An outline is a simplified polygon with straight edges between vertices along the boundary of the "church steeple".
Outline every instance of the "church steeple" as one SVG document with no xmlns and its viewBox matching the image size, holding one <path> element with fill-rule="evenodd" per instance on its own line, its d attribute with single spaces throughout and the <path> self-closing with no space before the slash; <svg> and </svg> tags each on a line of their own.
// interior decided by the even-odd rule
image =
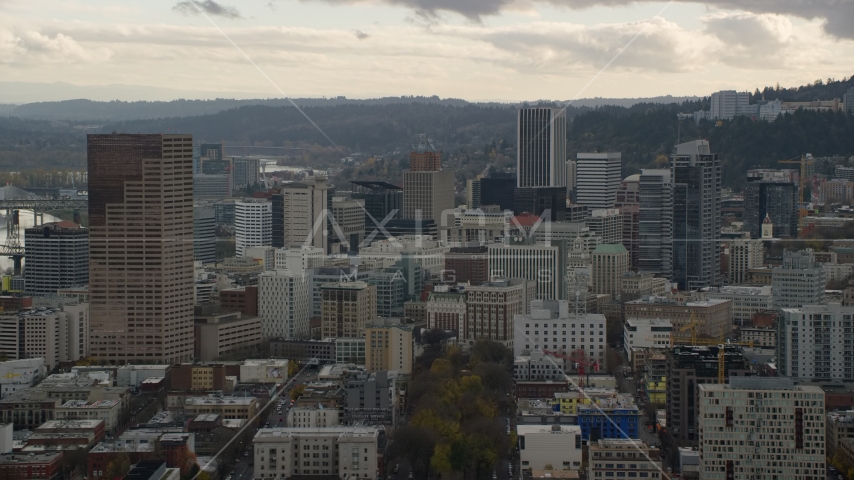
<svg viewBox="0 0 854 480">
<path fill-rule="evenodd" d="M 761 239 L 773 239 L 773 224 L 770 218 L 766 212 L 766 216 L 762 222 L 761 231 Z"/>
</svg>

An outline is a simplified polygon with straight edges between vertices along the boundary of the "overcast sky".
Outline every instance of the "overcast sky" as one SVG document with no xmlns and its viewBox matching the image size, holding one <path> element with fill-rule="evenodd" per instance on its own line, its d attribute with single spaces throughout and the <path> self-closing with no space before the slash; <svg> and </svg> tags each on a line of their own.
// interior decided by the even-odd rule
<svg viewBox="0 0 854 480">
<path fill-rule="evenodd" d="M 355 98 L 407 95 L 435 95 L 476 100 L 572 99 L 578 97 L 634 97 L 664 95 L 705 95 L 720 89 L 752 90 L 765 85 L 793 86 L 831 77 L 837 79 L 854 74 L 854 0 L 726 0 L 673 2 L 613 0 L 241 0 L 0 0 L 0 81 L 33 82 L 68 82 L 78 85 L 125 84 L 199 91 L 201 95 L 279 97 L 278 92 L 200 11 L 204 11 L 289 97 L 345 96 Z"/>
</svg>

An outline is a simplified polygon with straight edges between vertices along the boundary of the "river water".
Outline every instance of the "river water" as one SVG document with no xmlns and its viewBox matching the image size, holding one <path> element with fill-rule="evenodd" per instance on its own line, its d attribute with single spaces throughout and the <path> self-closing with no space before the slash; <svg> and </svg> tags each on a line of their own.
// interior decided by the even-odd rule
<svg viewBox="0 0 854 480">
<path fill-rule="evenodd" d="M 19 218 L 20 242 L 23 246 L 25 242 L 24 229 L 34 226 L 34 219 L 32 210 L 20 210 Z M 7 242 L 7 218 L 5 210 L 0 210 L 0 242 Z M 13 267 L 13 262 L 10 258 L 0 256 L 0 271 L 5 273 L 6 269 Z M 59 221 L 62 219 L 44 213 L 44 223 Z M 26 257 L 23 264 L 26 265 Z"/>
</svg>

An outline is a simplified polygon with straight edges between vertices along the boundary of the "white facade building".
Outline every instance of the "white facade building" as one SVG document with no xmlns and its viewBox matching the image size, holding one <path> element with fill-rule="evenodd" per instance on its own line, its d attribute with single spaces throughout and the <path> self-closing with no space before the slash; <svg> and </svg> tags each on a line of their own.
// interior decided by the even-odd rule
<svg viewBox="0 0 854 480">
<path fill-rule="evenodd" d="M 319 428 L 336 427 L 340 425 L 339 412 L 337 409 L 314 407 L 294 407 L 289 410 L 287 416 L 287 426 L 295 428 Z"/>
<path fill-rule="evenodd" d="M 709 290 L 705 295 L 705 299 L 732 300 L 732 320 L 739 325 L 749 325 L 754 314 L 766 310 L 773 308 L 772 286 L 746 286 L 732 285 Z"/>
<path fill-rule="evenodd" d="M 258 261 L 263 265 L 265 271 L 275 270 L 275 257 L 276 249 L 271 246 L 255 246 L 246 248 L 244 254 L 245 257 L 256 259 Z"/>
<path fill-rule="evenodd" d="M 43 358 L 27 358 L 29 359 L 11 360 L 0 362 L 0 398 L 4 398 L 9 394 L 25 389 L 35 384 L 46 376 L 47 370 Z"/>
<path fill-rule="evenodd" d="M 571 312 L 567 301 L 550 301 L 536 300 L 532 302 L 531 314 L 519 315 L 514 316 L 514 356 L 527 355 L 534 351 L 545 350 L 562 353 L 568 355 L 580 350 L 584 351 L 586 356 L 599 363 L 600 368 L 604 368 L 605 358 L 605 316 L 601 314 L 582 314 L 577 316 Z"/>
<path fill-rule="evenodd" d="M 854 307 L 836 305 L 806 305 L 799 309 L 784 308 L 778 320 L 778 337 L 777 360 L 779 375 L 793 378 L 816 379 L 839 381 L 854 381 Z"/>
<path fill-rule="evenodd" d="M 124 365 L 116 368 L 116 385 L 120 387 L 127 386 L 137 387 L 145 380 L 152 377 L 166 377 L 171 365 Z"/>
<path fill-rule="evenodd" d="M 781 114 L 782 110 L 782 104 L 780 100 L 773 100 L 759 106 L 759 119 L 766 121 L 773 121 Z"/>
<path fill-rule="evenodd" d="M 488 245 L 489 277 L 521 278 L 536 282 L 536 298 L 546 300 L 565 299 L 566 295 L 565 280 L 567 267 L 566 248 L 566 242 L 554 242 L 550 245 L 536 244 L 513 244 L 512 239 L 506 238 L 505 243 Z"/>
<path fill-rule="evenodd" d="M 371 427 L 328 427 L 326 428 L 264 428 L 259 430 L 253 439 L 254 451 L 254 478 L 260 480 L 311 476 L 336 477 L 350 480 L 375 479 L 379 473 L 377 462 L 378 429 Z"/>
<path fill-rule="evenodd" d="M 323 266 L 325 257 L 325 253 L 322 249 L 315 247 L 304 247 L 297 248 L 277 249 L 275 253 L 275 269 L 280 270 L 287 270 L 295 272 L 303 272 L 309 269 Z"/>
<path fill-rule="evenodd" d="M 514 358 L 513 377 L 516 382 L 526 381 L 566 381 L 566 375 L 563 369 L 563 361 L 544 354 L 540 351 L 535 350 L 526 356 L 518 356 Z"/>
<path fill-rule="evenodd" d="M 89 303 L 73 305 L 65 305 L 60 309 L 46 308 L 22 311 L 14 314 L 0 316 L 0 354 L 8 359 L 43 358 L 45 366 L 50 370 L 58 366 L 60 362 L 74 362 L 88 356 L 90 344 L 89 335 Z"/>
<path fill-rule="evenodd" d="M 235 227 L 236 257 L 244 257 L 246 248 L 254 246 L 270 246 L 272 239 L 272 204 L 264 199 L 246 199 L 235 202 Z"/>
<path fill-rule="evenodd" d="M 817 264 L 812 249 L 807 249 L 796 252 L 783 251 L 783 265 L 772 270 L 772 287 L 774 306 L 778 308 L 799 308 L 805 305 L 814 305 L 823 303 L 825 286 L 826 282 L 823 269 Z"/>
<path fill-rule="evenodd" d="M 623 218 L 619 209 L 610 208 L 612 209 L 602 209 L 592 210 L 589 217 L 585 221 L 590 230 L 600 237 L 600 243 L 605 244 L 621 244 L 623 241 L 623 234 L 622 230 L 623 222 Z"/>
<path fill-rule="evenodd" d="M 621 152 L 609 152 L 607 153 L 578 153 L 576 164 L 576 203 L 588 206 L 589 209 L 610 209 L 614 207 L 617 193 L 620 187 L 622 178 L 621 171 Z"/>
<path fill-rule="evenodd" d="M 816 385 L 795 386 L 790 378 L 730 377 L 729 384 L 697 384 L 699 405 L 697 419 L 699 428 L 700 480 L 768 480 L 779 479 L 806 480 L 826 477 L 824 392 Z"/>
<path fill-rule="evenodd" d="M 673 330 L 673 326 L 669 319 L 628 318 L 625 322 L 623 333 L 623 342 L 628 358 L 631 358 L 632 348 L 669 348 L 671 345 L 671 333 Z"/>
<path fill-rule="evenodd" d="M 285 270 L 278 270 L 270 272 L 263 272 L 258 279 L 258 313 L 262 320 L 262 337 L 308 338 L 309 334 L 310 302 L 310 287 L 309 276 L 302 272 L 293 272 Z"/>
<path fill-rule="evenodd" d="M 521 465 L 521 469 L 545 470 L 548 464 L 555 470 L 571 469 L 576 470 L 580 469 L 582 460 L 582 443 L 580 426 L 574 425 L 518 425 L 516 429 Z"/>
<path fill-rule="evenodd" d="M 749 92 L 737 92 L 733 90 L 725 90 L 711 94 L 711 118 L 714 120 L 730 120 L 738 115 L 742 115 L 748 110 L 749 104 Z"/>
<path fill-rule="evenodd" d="M 373 242 L 367 247 L 360 249 L 359 254 L 359 260 L 364 263 L 375 261 L 384 268 L 390 267 L 400 260 L 404 254 L 413 258 L 423 269 L 432 273 L 440 273 L 444 267 L 444 256 L 451 248 L 427 236 L 413 236 L 398 237 Z"/>
</svg>

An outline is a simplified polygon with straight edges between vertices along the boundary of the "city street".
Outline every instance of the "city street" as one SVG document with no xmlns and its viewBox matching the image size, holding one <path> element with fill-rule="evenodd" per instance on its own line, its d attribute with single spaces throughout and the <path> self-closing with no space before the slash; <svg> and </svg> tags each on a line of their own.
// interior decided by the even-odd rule
<svg viewBox="0 0 854 480">
<path fill-rule="evenodd" d="M 299 374 L 288 380 L 282 393 L 274 400 L 272 400 L 273 404 L 267 406 L 267 421 L 271 427 L 287 427 L 287 411 L 290 405 L 291 399 L 288 392 L 297 385 L 302 384 L 306 384 L 316 378 L 317 370 L 314 369 L 304 368 Z M 253 451 L 250 443 L 240 455 L 237 462 L 234 466 L 231 471 L 222 477 L 227 479 L 230 474 L 232 480 L 252 480 L 253 476 Z M 281 412 L 277 412 L 278 408 L 279 402 L 283 402 Z"/>
<path fill-rule="evenodd" d="M 287 414 L 291 400 L 289 391 L 296 386 L 302 384 L 307 384 L 316 379 L 318 370 L 307 368 L 290 380 L 288 385 L 276 400 L 274 405 L 269 406 L 269 413 L 267 417 L 267 421 L 271 427 L 287 427 Z M 282 405 L 281 411 L 278 411 L 280 402 Z"/>
<path fill-rule="evenodd" d="M 250 457 L 241 457 L 240 462 L 235 465 L 232 474 L 232 480 L 250 480 L 253 475 L 253 468 L 250 464 L 251 454 L 250 452 Z"/>
</svg>

